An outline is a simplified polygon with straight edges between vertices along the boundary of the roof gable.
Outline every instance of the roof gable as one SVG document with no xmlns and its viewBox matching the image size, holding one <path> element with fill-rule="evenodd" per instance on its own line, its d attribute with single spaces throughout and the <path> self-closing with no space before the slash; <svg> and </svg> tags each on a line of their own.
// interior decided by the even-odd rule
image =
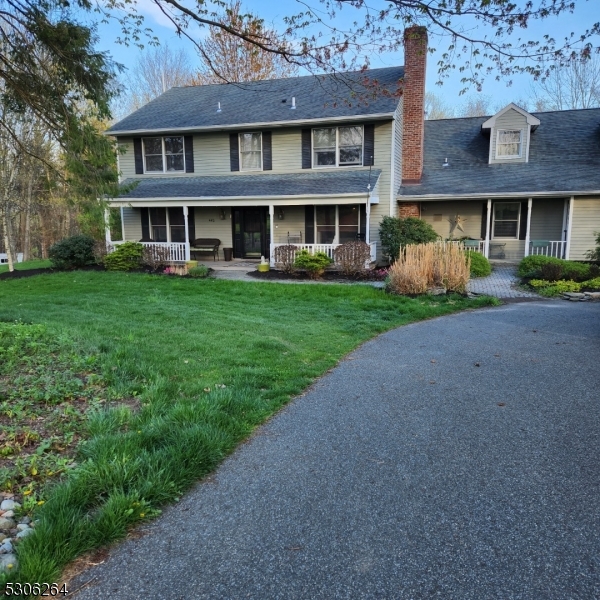
<svg viewBox="0 0 600 600">
<path fill-rule="evenodd" d="M 481 127 L 483 129 L 490 129 L 494 127 L 497 119 L 498 119 L 511 110 L 515 110 L 517 112 L 525 118 L 530 127 L 536 127 L 540 125 L 540 120 L 536 117 L 513 103 L 511 103 L 497 113 L 491 117 L 484 121 Z"/>
</svg>

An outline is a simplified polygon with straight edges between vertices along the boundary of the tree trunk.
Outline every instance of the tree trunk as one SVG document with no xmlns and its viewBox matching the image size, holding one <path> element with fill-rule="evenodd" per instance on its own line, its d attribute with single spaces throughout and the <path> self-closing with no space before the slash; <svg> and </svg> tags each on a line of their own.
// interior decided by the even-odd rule
<svg viewBox="0 0 600 600">
<path fill-rule="evenodd" d="M 14 272 L 14 263 L 12 250 L 10 237 L 9 232 L 9 219 L 7 213 L 7 209 L 2 211 L 2 223 L 4 243 L 6 251 L 8 262 L 8 267 L 10 272 Z"/>
<path fill-rule="evenodd" d="M 30 176 L 28 183 L 28 187 L 26 203 L 25 210 L 25 226 L 23 246 L 23 261 L 28 261 L 30 258 L 30 243 L 31 235 L 30 237 L 31 221 L 30 215 L 31 211 L 31 202 L 32 198 L 33 180 Z"/>
</svg>

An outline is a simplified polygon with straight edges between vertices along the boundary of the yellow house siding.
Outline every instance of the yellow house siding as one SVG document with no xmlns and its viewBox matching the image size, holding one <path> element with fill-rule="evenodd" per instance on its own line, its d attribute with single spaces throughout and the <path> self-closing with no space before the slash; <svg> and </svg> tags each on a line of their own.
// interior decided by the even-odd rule
<svg viewBox="0 0 600 600">
<path fill-rule="evenodd" d="M 496 163 L 509 163 L 513 162 L 518 163 L 526 162 L 526 152 L 529 135 L 529 126 L 525 117 L 513 109 L 511 109 L 498 118 L 495 123 L 495 127 L 492 128 L 490 141 L 492 146 L 491 157 L 491 162 Z M 504 129 L 522 129 L 522 155 L 520 158 L 500 159 L 496 159 L 496 151 L 497 131 Z"/>
<path fill-rule="evenodd" d="M 138 241 L 142 238 L 141 219 L 140 208 L 123 207 L 123 228 L 125 236 L 124 241 Z"/>
<path fill-rule="evenodd" d="M 296 236 L 301 232 L 303 242 L 306 242 L 305 229 L 305 206 L 283 206 L 284 217 L 283 221 L 278 219 L 279 208 L 275 206 L 275 211 L 273 231 L 273 243 L 279 243 L 286 244 L 288 240 L 288 232 L 292 235 Z"/>
<path fill-rule="evenodd" d="M 458 238 L 468 236 L 474 239 L 481 238 L 482 201 L 463 201 L 441 202 L 423 202 L 421 205 L 421 215 L 422 219 L 433 227 L 434 231 L 444 239 L 450 238 L 451 222 L 458 214 L 462 220 L 462 225 L 464 232 L 457 229 L 454 230 L 453 237 Z"/>
<path fill-rule="evenodd" d="M 194 207 L 195 233 L 195 238 L 218 238 L 221 242 L 220 253 L 223 247 L 232 247 L 232 230 L 231 211 L 228 207 L 224 208 L 226 217 L 223 221 L 220 217 L 221 211 L 220 207 Z"/>
<path fill-rule="evenodd" d="M 600 232 L 600 198 L 575 198 L 571 234 L 570 259 L 575 260 L 585 260 L 587 252 L 595 247 L 596 232 Z"/>
</svg>

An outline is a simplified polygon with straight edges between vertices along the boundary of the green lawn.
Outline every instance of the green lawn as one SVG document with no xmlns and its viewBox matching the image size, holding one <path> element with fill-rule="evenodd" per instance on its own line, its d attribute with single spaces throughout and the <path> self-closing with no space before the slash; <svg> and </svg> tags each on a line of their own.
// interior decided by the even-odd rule
<svg viewBox="0 0 600 600">
<path fill-rule="evenodd" d="M 24 270 L 44 268 L 51 268 L 51 261 L 48 259 L 38 259 L 36 260 L 32 260 L 26 261 L 19 263 L 15 263 L 15 270 Z M 2 264 L 0 267 L 0 273 L 7 272 L 8 270 L 8 264 Z"/>
<path fill-rule="evenodd" d="M 80 553 L 123 536 L 131 525 L 156 514 L 161 506 L 178 498 L 189 486 L 211 470 L 260 423 L 364 341 L 388 329 L 414 321 L 495 303 L 489 297 L 470 300 L 459 297 L 422 299 L 398 298 L 367 286 L 253 283 L 100 272 L 71 272 L 0 281 L 0 321 L 42 324 L 47 339 L 56 340 L 54 368 L 66 370 L 64 357 L 77 355 L 103 385 L 97 393 L 81 392 L 94 405 L 79 433 L 85 441 L 79 445 L 76 466 L 51 490 L 44 490 L 29 473 L 29 487 L 44 504 L 34 509 L 39 521 L 35 534 L 24 539 L 19 546 L 20 571 L 10 574 L 11 581 L 56 581 L 62 567 Z M 101 395 L 124 399 L 127 405 L 108 408 L 97 398 Z M 37 353 L 41 342 L 27 342 Z M 0 350 L 11 343 L 0 337 Z M 49 369 L 48 352 L 43 353 L 45 364 Z M 0 402 L 2 398 L 2 379 L 0 370 Z"/>
</svg>

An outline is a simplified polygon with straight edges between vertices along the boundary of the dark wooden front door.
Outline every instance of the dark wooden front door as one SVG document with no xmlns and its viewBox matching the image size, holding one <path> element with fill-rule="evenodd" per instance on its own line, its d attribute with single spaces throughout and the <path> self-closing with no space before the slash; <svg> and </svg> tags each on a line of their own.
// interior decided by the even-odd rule
<svg viewBox="0 0 600 600">
<path fill-rule="evenodd" d="M 234 254 L 236 258 L 259 258 L 262 256 L 268 257 L 269 245 L 269 229 L 267 219 L 267 209 L 264 207 L 251 207 L 247 208 L 237 208 L 233 210 L 233 217 L 232 221 L 234 245 Z"/>
</svg>

